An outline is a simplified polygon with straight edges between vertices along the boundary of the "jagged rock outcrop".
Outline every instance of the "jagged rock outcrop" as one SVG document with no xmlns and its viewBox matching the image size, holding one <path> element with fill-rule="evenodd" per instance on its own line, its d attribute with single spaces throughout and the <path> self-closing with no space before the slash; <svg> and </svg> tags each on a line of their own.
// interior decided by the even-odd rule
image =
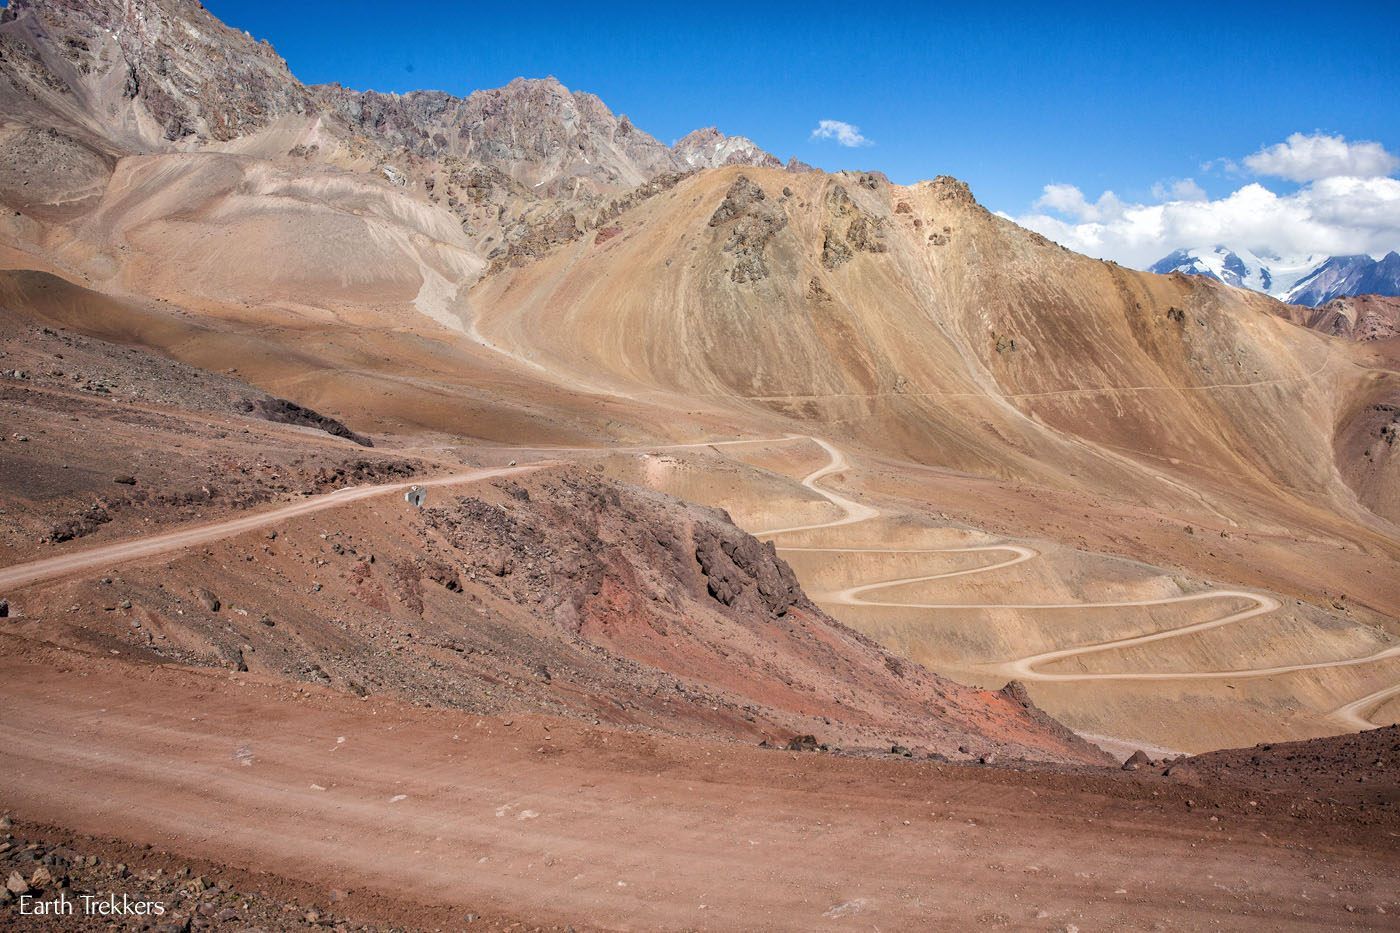
<svg viewBox="0 0 1400 933">
<path fill-rule="evenodd" d="M 293 77 L 283 59 L 267 44 L 224 25 L 198 3 L 160 0 L 13 0 L 6 10 L 0 33 L 0 67 L 11 93 L 37 101 L 56 97 L 92 101 L 91 117 L 106 121 L 105 131 L 127 144 L 144 137 L 152 141 L 180 142 L 190 137 L 224 142 L 257 131 L 280 115 L 315 113 L 317 106 L 310 91 Z M 132 112 L 132 102 L 139 102 L 142 113 Z"/>
<path fill-rule="evenodd" d="M 272 397 L 248 400 L 243 407 L 257 416 L 273 422 L 313 428 L 351 441 L 363 447 L 374 447 L 371 439 L 350 429 L 340 421 L 286 399 Z"/>
<path fill-rule="evenodd" d="M 711 596 L 726 606 L 751 605 L 780 617 L 805 598 L 791 568 L 780 559 L 772 542 L 762 542 L 742 532 L 734 533 L 723 527 L 713 525 L 697 529 L 695 535 L 695 555 Z"/>
<path fill-rule="evenodd" d="M 765 191 L 744 175 L 740 175 L 734 182 L 708 223 L 711 228 L 731 224 L 729 240 L 723 246 L 724 252 L 732 254 L 733 264 L 729 271 L 731 281 L 741 284 L 755 282 L 766 278 L 769 273 L 764 251 L 768 243 L 787 223 L 786 213 L 767 202 Z"/>
<path fill-rule="evenodd" d="M 888 250 L 885 241 L 887 222 L 885 218 L 869 215 L 853 201 L 844 187 L 838 184 L 829 189 L 825 203 L 830 222 L 824 229 L 821 256 L 822 266 L 833 270 L 850 260 L 857 251 L 880 253 Z M 870 172 L 860 176 L 862 187 L 874 188 L 879 182 Z"/>
<path fill-rule="evenodd" d="M 553 77 L 538 79 L 517 78 L 502 88 L 477 91 L 462 99 L 436 90 L 397 95 L 357 92 L 333 84 L 312 89 L 327 108 L 360 133 L 430 159 L 451 156 L 492 166 L 526 185 L 544 187 L 565 179 L 584 178 L 603 188 L 633 187 L 677 166 L 668 147 L 632 124 L 626 116 L 616 116 L 596 95 L 570 90 Z"/>
</svg>

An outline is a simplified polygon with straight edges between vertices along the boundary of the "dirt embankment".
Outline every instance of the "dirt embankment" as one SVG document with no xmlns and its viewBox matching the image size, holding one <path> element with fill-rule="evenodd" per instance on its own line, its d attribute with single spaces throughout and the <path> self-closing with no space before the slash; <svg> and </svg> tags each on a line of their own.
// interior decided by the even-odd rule
<svg viewBox="0 0 1400 933">
<path fill-rule="evenodd" d="M 1390 726 L 1357 733 L 1297 742 L 1268 743 L 1249 748 L 1222 750 L 1192 757 L 1184 764 L 1203 780 L 1304 797 L 1307 801 L 1332 805 L 1341 804 L 1378 813 L 1395 814 L 1400 806 L 1400 726 Z"/>
</svg>

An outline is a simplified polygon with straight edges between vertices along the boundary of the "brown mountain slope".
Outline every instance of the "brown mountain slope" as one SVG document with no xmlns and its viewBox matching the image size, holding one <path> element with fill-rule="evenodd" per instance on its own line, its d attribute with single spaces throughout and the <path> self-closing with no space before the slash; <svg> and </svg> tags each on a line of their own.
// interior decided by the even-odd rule
<svg viewBox="0 0 1400 933">
<path fill-rule="evenodd" d="M 550 368 L 594 379 L 601 371 L 636 387 L 705 397 L 827 425 L 886 450 L 948 467 L 1069 486 L 1128 490 L 1160 506 L 1220 494 L 1219 478 L 1229 475 L 1230 495 L 1306 509 L 1320 506 L 1370 522 L 1333 464 L 1332 437 L 1339 411 L 1362 384 L 1395 380 L 1366 370 L 1348 348 L 1277 319 L 1272 300 L 1190 278 L 1150 276 L 1079 257 L 984 211 L 961 184 L 947 178 L 902 189 L 874 178 L 729 169 L 689 179 L 631 211 L 611 240 L 574 242 L 533 265 L 490 278 L 471 292 L 480 332 Z"/>
</svg>

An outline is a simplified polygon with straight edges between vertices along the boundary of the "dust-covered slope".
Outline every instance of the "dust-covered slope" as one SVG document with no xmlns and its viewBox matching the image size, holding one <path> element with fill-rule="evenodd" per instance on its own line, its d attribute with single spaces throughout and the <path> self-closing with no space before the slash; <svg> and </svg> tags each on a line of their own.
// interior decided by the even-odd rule
<svg viewBox="0 0 1400 933">
<path fill-rule="evenodd" d="M 1236 495 L 1296 496 L 1344 513 L 1360 515 L 1354 496 L 1333 468 L 1332 439 L 1336 414 L 1367 374 L 1346 346 L 1278 319 L 1273 300 L 1195 278 L 1136 273 L 1072 253 L 983 210 L 961 183 L 946 178 L 902 188 L 872 176 L 806 174 L 732 168 L 690 178 L 623 217 L 617 236 L 573 243 L 532 265 L 489 278 L 472 292 L 480 330 L 549 367 L 575 373 L 611 373 L 630 382 L 834 425 L 884 449 L 962 470 L 1121 490 L 1161 505 L 1194 498 L 1180 483 L 1210 487 L 1226 474 Z"/>
</svg>

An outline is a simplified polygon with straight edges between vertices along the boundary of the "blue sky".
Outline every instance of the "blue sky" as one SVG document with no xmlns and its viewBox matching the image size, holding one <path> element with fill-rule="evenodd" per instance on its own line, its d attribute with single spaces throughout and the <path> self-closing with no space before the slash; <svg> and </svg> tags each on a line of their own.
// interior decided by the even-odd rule
<svg viewBox="0 0 1400 933">
<path fill-rule="evenodd" d="M 434 88 L 460 94 L 503 84 L 516 76 L 554 75 L 569 87 L 590 91 L 665 142 L 708 124 L 752 139 L 782 158 L 793 155 L 824 168 L 878 168 L 902 183 L 946 173 L 967 180 L 984 205 L 1018 217 L 1031 215 L 1047 184 L 1073 185 L 1095 204 L 1106 189 L 1126 204 L 1158 202 L 1174 180 L 1194 179 L 1193 197 L 1224 198 L 1250 182 L 1249 173 L 1202 163 L 1242 159 L 1299 131 L 1377 142 L 1390 153 L 1400 148 L 1400 4 L 1187 3 L 1170 5 L 1014 3 L 899 6 L 802 4 L 502 4 L 304 0 L 276 3 L 206 0 L 206 6 L 227 22 L 271 41 L 301 80 L 388 91 Z M 851 149 L 810 135 L 823 118 L 855 125 L 871 144 Z M 1267 188 L 1285 197 L 1308 183 L 1273 176 Z"/>
</svg>

